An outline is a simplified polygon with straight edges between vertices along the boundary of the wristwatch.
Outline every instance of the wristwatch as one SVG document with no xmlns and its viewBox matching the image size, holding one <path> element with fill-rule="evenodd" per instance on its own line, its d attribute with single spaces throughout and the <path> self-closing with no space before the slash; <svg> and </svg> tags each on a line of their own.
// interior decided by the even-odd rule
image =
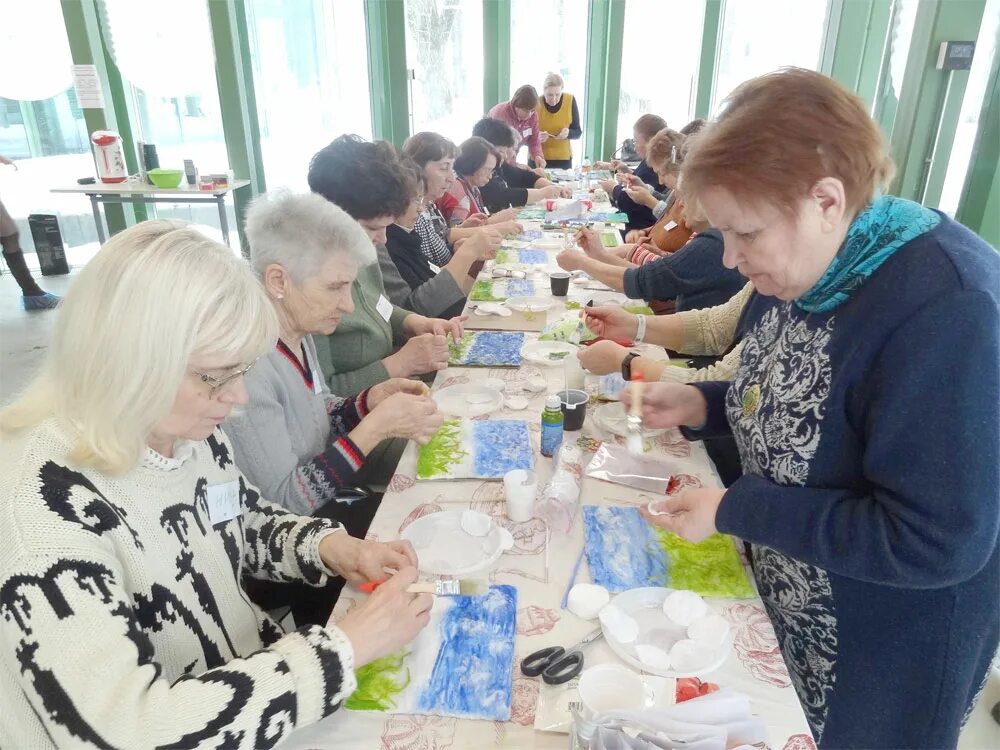
<svg viewBox="0 0 1000 750">
<path fill-rule="evenodd" d="M 621 371 L 622 376 L 625 381 L 631 381 L 632 377 L 632 360 L 640 356 L 638 353 L 634 352 L 627 353 L 622 362 Z"/>
</svg>

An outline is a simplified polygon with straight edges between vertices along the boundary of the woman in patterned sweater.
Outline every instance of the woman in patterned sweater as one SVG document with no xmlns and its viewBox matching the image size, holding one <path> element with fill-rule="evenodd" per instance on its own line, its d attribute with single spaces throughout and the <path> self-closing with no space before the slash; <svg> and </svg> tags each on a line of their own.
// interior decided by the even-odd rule
<svg viewBox="0 0 1000 750">
<path fill-rule="evenodd" d="M 401 542 L 382 544 L 352 539 L 333 521 L 298 516 L 262 499 L 233 464 L 231 447 L 217 426 L 247 397 L 242 376 L 278 337 L 274 310 L 247 266 L 229 250 L 177 222 L 151 220 L 114 236 L 79 274 L 62 303 L 46 367 L 20 398 L 0 414 L 0 571 L 0 746 L 15 748 L 94 747 L 183 747 L 272 748 L 295 727 L 312 723 L 333 712 L 356 687 L 355 668 L 400 648 L 426 624 L 431 597 L 413 597 L 404 588 L 416 578 L 413 549 Z M 338 575 L 354 583 L 380 577 L 384 565 L 399 571 L 369 599 L 339 620 L 287 633 L 245 596 L 243 578 L 321 585 Z"/>
<path fill-rule="evenodd" d="M 878 129 L 858 97 L 819 73 L 791 68 L 748 81 L 729 96 L 720 117 L 706 128 L 686 156 L 681 185 L 696 196 L 725 239 L 725 263 L 747 275 L 759 293 L 746 307 L 741 364 L 732 383 L 653 384 L 643 398 L 645 416 L 652 426 L 684 425 L 692 439 L 732 431 L 740 450 L 745 475 L 726 490 L 699 489 L 659 502 L 666 514 L 646 519 L 696 542 L 719 530 L 750 542 L 755 575 L 793 681 L 820 748 L 955 748 L 962 722 L 985 681 L 1000 635 L 998 526 L 1000 498 L 1000 256 L 979 237 L 939 212 L 881 193 L 893 170 Z"/>
</svg>

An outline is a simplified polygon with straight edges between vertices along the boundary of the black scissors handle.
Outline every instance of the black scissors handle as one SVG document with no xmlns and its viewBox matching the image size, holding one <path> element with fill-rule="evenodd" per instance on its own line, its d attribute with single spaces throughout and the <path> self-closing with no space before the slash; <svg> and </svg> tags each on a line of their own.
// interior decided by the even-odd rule
<svg viewBox="0 0 1000 750">
<path fill-rule="evenodd" d="M 565 649 L 560 646 L 554 646 L 539 650 L 530 654 L 522 660 L 520 667 L 522 672 L 525 676 L 534 677 L 541 675 L 553 662 L 557 660 L 565 653 Z"/>
<path fill-rule="evenodd" d="M 541 674 L 543 681 L 551 685 L 556 685 L 564 683 L 575 677 L 583 670 L 584 656 L 581 651 L 575 650 L 560 656 L 549 665 Z"/>
</svg>

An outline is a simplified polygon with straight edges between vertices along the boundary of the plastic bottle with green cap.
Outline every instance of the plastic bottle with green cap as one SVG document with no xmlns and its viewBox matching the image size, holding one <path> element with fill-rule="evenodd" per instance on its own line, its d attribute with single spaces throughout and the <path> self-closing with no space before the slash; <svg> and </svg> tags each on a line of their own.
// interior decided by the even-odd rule
<svg viewBox="0 0 1000 750">
<path fill-rule="evenodd" d="M 547 397 L 541 419 L 541 452 L 543 456 L 549 457 L 553 456 L 561 444 L 563 436 L 563 415 L 558 395 L 551 394 Z"/>
</svg>

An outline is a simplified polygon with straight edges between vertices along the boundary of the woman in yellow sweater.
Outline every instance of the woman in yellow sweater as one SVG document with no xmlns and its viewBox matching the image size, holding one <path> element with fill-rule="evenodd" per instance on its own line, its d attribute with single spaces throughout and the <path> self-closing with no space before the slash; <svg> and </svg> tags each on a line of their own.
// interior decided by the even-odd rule
<svg viewBox="0 0 1000 750">
<path fill-rule="evenodd" d="M 570 141 L 581 138 L 582 132 L 577 104 L 574 95 L 563 93 L 564 83 L 563 79 L 559 74 L 550 72 L 546 76 L 543 83 L 543 96 L 539 97 L 538 110 L 538 124 L 544 157 L 548 168 L 557 168 L 568 169 L 572 167 L 572 149 Z"/>
</svg>

